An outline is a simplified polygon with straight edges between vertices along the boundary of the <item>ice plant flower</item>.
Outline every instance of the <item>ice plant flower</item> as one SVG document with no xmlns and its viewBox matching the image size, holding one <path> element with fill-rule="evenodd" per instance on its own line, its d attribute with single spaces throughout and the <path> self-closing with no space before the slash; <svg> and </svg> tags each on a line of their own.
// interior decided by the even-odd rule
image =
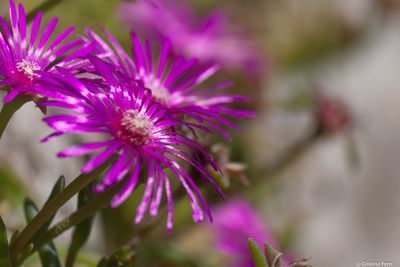
<svg viewBox="0 0 400 267">
<path fill-rule="evenodd" d="M 229 267 L 253 267 L 255 266 L 248 248 L 248 238 L 252 238 L 263 248 L 266 241 L 276 248 L 279 247 L 273 235 L 259 216 L 249 205 L 244 199 L 238 197 L 227 201 L 227 202 L 212 209 L 214 219 L 213 223 L 208 226 L 215 238 L 214 246 L 215 246 L 217 250 L 232 257 L 232 263 Z M 290 259 L 287 257 L 283 257 L 283 261 L 286 265 L 290 263 Z"/>
<path fill-rule="evenodd" d="M 330 134 L 339 133 L 344 131 L 351 126 L 352 120 L 350 113 L 348 109 L 344 104 L 340 102 L 330 98 L 322 94 L 318 94 L 316 98 L 316 114 L 321 128 L 325 133 Z"/>
<path fill-rule="evenodd" d="M 168 39 L 162 44 L 160 55 L 157 64 L 153 55 L 152 50 L 147 40 L 143 47 L 136 33 L 132 33 L 133 57 L 131 57 L 125 52 L 117 41 L 107 30 L 103 30 L 111 46 L 98 35 L 90 29 L 86 29 L 86 34 L 90 39 L 85 41 L 96 44 L 98 55 L 113 64 L 118 66 L 128 77 L 142 81 L 145 87 L 151 89 L 153 100 L 158 103 L 167 108 L 170 115 L 176 118 L 185 115 L 194 119 L 199 124 L 207 124 L 220 132 L 230 141 L 229 135 L 217 124 L 222 124 L 231 128 L 238 129 L 236 125 L 223 118 L 222 115 L 227 115 L 238 118 L 255 115 L 251 112 L 243 110 L 235 110 L 227 108 L 226 106 L 236 101 L 249 101 L 246 97 L 215 92 L 231 85 L 230 81 L 221 82 L 209 87 L 200 87 L 200 84 L 213 75 L 218 69 L 218 65 L 213 65 L 209 67 L 199 67 L 197 59 L 191 59 L 187 60 L 182 56 L 174 59 L 171 54 L 171 43 Z"/>
<path fill-rule="evenodd" d="M 182 54 L 192 58 L 197 58 L 203 63 L 216 63 L 221 65 L 225 68 L 234 69 L 239 69 L 250 74 L 258 74 L 262 72 L 263 66 L 260 53 L 256 52 L 255 46 L 245 35 L 243 30 L 234 28 L 228 19 L 226 14 L 221 11 L 213 11 L 203 18 L 197 16 L 191 8 L 188 3 L 170 0 L 140 0 L 134 3 L 121 3 L 118 9 L 118 17 L 136 31 L 146 35 L 148 38 L 160 41 L 164 39 L 173 37 L 172 42 L 173 51 L 177 54 Z"/>
<path fill-rule="evenodd" d="M 95 191 L 100 192 L 121 181 L 124 177 L 128 176 L 125 184 L 121 191 L 115 195 L 111 202 L 111 207 L 116 207 L 125 201 L 134 190 L 140 180 L 144 178 L 146 185 L 142 201 L 138 207 L 135 219 L 136 224 L 140 223 L 145 213 L 149 209 L 150 215 L 157 215 L 162 196 L 163 188 L 165 188 L 168 207 L 167 230 L 171 231 L 173 223 L 173 210 L 171 186 L 164 169 L 169 169 L 177 178 L 188 194 L 193 212 L 193 220 L 197 222 L 202 220 L 204 216 L 198 199 L 211 220 L 207 205 L 195 183 L 176 159 L 180 160 L 196 169 L 205 177 L 220 191 L 213 181 L 200 164 L 197 159 L 201 153 L 212 162 L 211 158 L 195 143 L 181 134 L 172 131 L 170 127 L 185 123 L 166 118 L 166 109 L 151 101 L 151 92 L 139 83 L 133 80 L 128 80 L 115 71 L 114 67 L 93 56 L 90 61 L 104 80 L 101 86 L 95 85 L 85 80 L 80 80 L 63 69 L 58 69 L 62 75 L 43 73 L 43 84 L 37 88 L 37 92 L 50 100 L 41 102 L 40 106 L 63 108 L 67 113 L 49 116 L 43 119 L 49 126 L 55 129 L 54 133 L 42 141 L 46 141 L 53 137 L 67 133 L 96 133 L 104 135 L 104 140 L 74 146 L 59 152 L 58 157 L 71 157 L 82 156 L 103 149 L 100 153 L 93 157 L 82 166 L 81 173 L 89 173 L 116 153 L 120 156 L 111 166 L 103 178 L 101 183 L 95 187 Z M 76 113 L 71 116 L 71 111 Z"/>
<path fill-rule="evenodd" d="M 38 71 L 55 71 L 55 66 L 71 66 L 77 61 L 84 50 L 78 48 L 84 43 L 80 39 L 64 44 L 61 43 L 73 32 L 74 27 L 70 27 L 58 36 L 49 45 L 49 40 L 58 22 L 58 18 L 53 18 L 49 23 L 41 36 L 39 35 L 42 13 L 40 12 L 36 15 L 31 28 L 29 42 L 27 39 L 27 32 L 26 17 L 23 5 L 19 3 L 18 10 L 18 16 L 14 0 L 10 0 L 10 9 L 11 33 L 5 19 L 0 16 L 0 86 L 8 86 L 10 89 L 3 102 L 10 102 L 17 94 L 29 95 L 33 94 L 32 87 L 36 85 L 39 77 Z M 62 56 L 66 56 L 56 64 L 53 63 Z M 72 51 L 76 49 L 74 52 L 68 55 L 66 54 Z"/>
</svg>

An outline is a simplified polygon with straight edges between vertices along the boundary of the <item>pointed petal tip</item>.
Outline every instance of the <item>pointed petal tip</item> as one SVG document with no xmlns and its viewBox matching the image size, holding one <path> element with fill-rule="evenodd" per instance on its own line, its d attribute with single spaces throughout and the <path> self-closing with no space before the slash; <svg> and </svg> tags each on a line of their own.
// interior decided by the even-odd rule
<svg viewBox="0 0 400 267">
<path fill-rule="evenodd" d="M 112 208 L 116 208 L 121 205 L 124 201 L 122 198 L 117 195 L 115 196 L 113 196 L 115 197 L 111 200 L 110 205 Z"/>
<path fill-rule="evenodd" d="M 153 217 L 157 216 L 158 212 L 158 209 L 151 207 L 149 211 L 149 214 Z"/>
<path fill-rule="evenodd" d="M 91 166 L 84 165 L 81 169 L 82 174 L 87 174 L 91 172 L 92 170 Z"/>
<path fill-rule="evenodd" d="M 57 157 L 62 158 L 67 157 L 67 155 L 62 151 L 58 153 L 57 152 Z"/>
<path fill-rule="evenodd" d="M 104 191 L 105 190 L 105 186 L 102 184 L 97 184 L 93 189 L 94 192 L 96 193 L 100 193 Z"/>
<path fill-rule="evenodd" d="M 143 216 L 136 216 L 135 221 L 134 219 L 134 223 L 136 226 L 139 225 L 142 220 Z"/>
</svg>

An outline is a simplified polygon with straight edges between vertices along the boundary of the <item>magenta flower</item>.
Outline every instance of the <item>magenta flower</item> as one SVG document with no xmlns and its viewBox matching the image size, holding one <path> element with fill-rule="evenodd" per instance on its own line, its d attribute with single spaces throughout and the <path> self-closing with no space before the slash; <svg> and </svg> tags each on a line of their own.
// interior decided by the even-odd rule
<svg viewBox="0 0 400 267">
<path fill-rule="evenodd" d="M 86 32 L 92 42 L 97 45 L 99 56 L 104 58 L 113 64 L 118 66 L 128 77 L 142 81 L 145 87 L 150 89 L 154 100 L 168 109 L 168 113 L 175 118 L 181 117 L 185 115 L 194 119 L 199 124 L 206 123 L 221 132 L 230 141 L 229 135 L 217 125 L 220 123 L 231 128 L 239 130 L 237 126 L 223 118 L 221 115 L 227 115 L 238 118 L 246 116 L 254 116 L 252 112 L 241 110 L 232 110 L 225 106 L 236 101 L 248 101 L 246 97 L 235 95 L 229 95 L 222 93 L 213 93 L 216 91 L 222 89 L 231 85 L 231 82 L 222 82 L 209 87 L 199 88 L 199 85 L 210 77 L 218 70 L 218 66 L 214 65 L 206 68 L 197 66 L 197 59 L 185 60 L 182 55 L 173 61 L 170 52 L 171 44 L 168 40 L 163 43 L 157 66 L 156 65 L 149 42 L 142 46 L 137 35 L 132 34 L 133 52 L 133 58 L 129 56 L 111 34 L 103 28 L 103 31 L 112 45 L 111 47 L 95 33 L 91 30 L 87 28 Z"/>
<path fill-rule="evenodd" d="M 22 3 L 18 7 L 18 16 L 14 1 L 10 0 L 10 16 L 12 35 L 6 21 L 3 17 L 0 17 L 0 45 L 1 49 L 0 56 L 0 86 L 6 85 L 12 88 L 4 99 L 4 103 L 10 101 L 19 94 L 23 94 L 28 95 L 32 94 L 32 87 L 35 86 L 39 77 L 38 71 L 54 71 L 56 67 L 51 65 L 56 60 L 63 56 L 66 57 L 56 64 L 56 66 L 73 66 L 74 61 L 78 59 L 82 54 L 83 50 L 79 49 L 67 56 L 65 54 L 78 47 L 84 42 L 81 40 L 77 40 L 61 45 L 64 40 L 72 33 L 75 27 L 70 27 L 61 34 L 47 47 L 48 42 L 58 21 L 57 17 L 52 19 L 45 29 L 41 37 L 38 36 L 42 15 L 41 11 L 35 16 L 31 30 L 29 41 L 27 39 L 27 29 L 25 12 Z"/>
<path fill-rule="evenodd" d="M 165 187 L 168 205 L 167 231 L 171 231 L 173 223 L 173 211 L 171 186 L 164 169 L 169 169 L 177 178 L 189 196 L 193 212 L 193 220 L 197 222 L 203 220 L 203 211 L 198 202 L 197 197 L 210 217 L 207 205 L 195 183 L 180 164 L 174 159 L 178 159 L 194 167 L 220 191 L 197 159 L 201 153 L 217 168 L 210 157 L 195 143 L 183 135 L 170 130 L 171 126 L 182 125 L 186 123 L 166 118 L 166 109 L 155 103 L 151 103 L 151 92 L 135 81 L 126 79 L 113 69 L 114 67 L 93 56 L 90 60 L 96 70 L 104 79 L 102 87 L 96 86 L 85 80 L 80 80 L 63 69 L 58 69 L 61 74 L 43 73 L 43 85 L 36 88 L 37 92 L 51 100 L 41 102 L 39 106 L 55 107 L 64 109 L 70 113 L 48 116 L 43 120 L 56 131 L 42 141 L 46 141 L 53 137 L 67 133 L 95 133 L 102 134 L 106 139 L 102 141 L 82 144 L 71 147 L 59 152 L 58 157 L 71 157 L 82 156 L 100 149 L 104 149 L 82 166 L 81 173 L 89 173 L 104 162 L 114 154 L 119 154 L 118 158 L 111 166 L 100 183 L 95 187 L 95 191 L 100 192 L 119 182 L 130 173 L 122 190 L 111 200 L 111 206 L 116 207 L 125 201 L 134 190 L 141 176 L 141 172 L 143 168 L 147 169 L 145 190 L 142 201 L 137 209 L 135 224 L 140 223 L 149 206 L 150 215 L 156 216 L 162 197 L 163 187 Z M 71 115 L 70 110 L 77 114 Z"/>
<path fill-rule="evenodd" d="M 322 94 L 317 94 L 316 101 L 316 114 L 321 128 L 325 133 L 330 134 L 344 132 L 345 130 L 350 128 L 353 122 L 350 113 L 348 109 L 344 104 L 339 101 L 330 98 Z"/>
<path fill-rule="evenodd" d="M 199 18 L 194 12 L 189 5 L 182 2 L 169 0 L 139 0 L 134 3 L 124 3 L 119 5 L 118 12 L 118 16 L 133 29 L 147 36 L 147 38 L 155 39 L 159 41 L 172 37 L 172 46 L 175 53 L 185 55 L 191 58 L 198 58 L 202 64 L 205 63 L 218 64 L 230 69 L 240 69 L 252 74 L 259 74 L 262 70 L 262 56 L 256 50 L 253 43 L 244 35 L 242 30 L 234 29 L 230 23 L 226 15 L 220 11 L 214 11 L 210 13 L 204 18 Z"/>
<path fill-rule="evenodd" d="M 208 224 L 215 238 L 215 247 L 222 253 L 232 256 L 232 263 L 229 267 L 253 267 L 255 266 L 248 248 L 248 238 L 252 238 L 263 248 L 266 241 L 278 249 L 279 247 L 272 234 L 267 227 L 267 226 L 245 200 L 240 198 L 235 198 L 213 209 L 212 210 L 214 217 L 213 224 Z M 290 263 L 290 259 L 287 257 L 283 257 L 283 259 L 285 266 Z"/>
</svg>

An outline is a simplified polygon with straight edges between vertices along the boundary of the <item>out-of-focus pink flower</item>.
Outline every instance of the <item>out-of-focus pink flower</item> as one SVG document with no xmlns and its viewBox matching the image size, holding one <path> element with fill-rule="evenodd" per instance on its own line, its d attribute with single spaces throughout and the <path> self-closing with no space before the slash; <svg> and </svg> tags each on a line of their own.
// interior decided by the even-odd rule
<svg viewBox="0 0 400 267">
<path fill-rule="evenodd" d="M 324 96 L 318 96 L 317 103 L 317 115 L 321 126 L 323 131 L 327 133 L 335 133 L 340 132 L 347 128 L 351 122 L 351 119 L 348 110 L 345 105 L 337 101 L 335 101 Z"/>
<path fill-rule="evenodd" d="M 204 18 L 197 16 L 188 4 L 171 0 L 140 0 L 135 3 L 124 3 L 119 6 L 118 11 L 118 17 L 132 28 L 149 38 L 156 39 L 161 42 L 166 38 L 171 38 L 173 50 L 178 54 L 183 54 L 189 57 L 199 59 L 202 64 L 217 64 L 229 69 L 239 69 L 249 74 L 260 74 L 263 70 L 263 62 L 261 54 L 257 50 L 253 42 L 244 34 L 243 30 L 233 28 L 228 19 L 226 14 L 221 11 L 216 10 L 211 12 Z"/>
<path fill-rule="evenodd" d="M 263 248 L 266 241 L 267 242 L 279 250 L 279 247 L 274 237 L 267 226 L 243 198 L 235 198 L 219 206 L 212 209 L 214 221 L 209 227 L 214 235 L 215 237 L 215 247 L 221 252 L 232 256 L 233 260 L 232 261 L 231 267 L 253 267 L 255 266 L 248 248 L 248 238 L 252 238 Z M 283 259 L 285 266 L 290 263 L 290 259 L 287 257 L 283 257 Z"/>
</svg>

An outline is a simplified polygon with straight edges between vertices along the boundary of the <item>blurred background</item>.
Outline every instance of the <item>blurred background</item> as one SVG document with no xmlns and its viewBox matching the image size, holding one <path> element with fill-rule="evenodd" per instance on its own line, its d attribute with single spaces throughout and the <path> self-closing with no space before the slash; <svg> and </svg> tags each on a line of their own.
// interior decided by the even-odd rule
<svg viewBox="0 0 400 267">
<path fill-rule="evenodd" d="M 234 141 L 230 143 L 217 136 L 212 142 L 231 149 L 231 161 L 249 164 L 242 177 L 220 177 L 227 199 L 240 195 L 250 203 L 274 235 L 282 250 L 293 258 L 311 257 L 310 264 L 324 267 L 355 266 L 358 261 L 385 261 L 400 267 L 400 211 L 400 163 L 400 126 L 398 116 L 400 112 L 400 2 L 396 0 L 256 0 L 249 1 L 229 0 L 193 1 L 189 3 L 200 15 L 216 8 L 228 13 L 232 24 L 240 28 L 258 49 L 265 66 L 261 74 L 250 76 L 241 70 L 222 72 L 212 80 L 218 81 L 230 79 L 235 81 L 234 92 L 251 97 L 252 101 L 242 106 L 257 113 L 258 117 L 237 121 L 243 132 L 230 132 Z M 27 195 L 41 205 L 47 197 L 55 181 L 61 173 L 70 181 L 79 174 L 81 159 L 56 159 L 55 153 L 77 140 L 62 138 L 43 144 L 38 142 L 51 131 L 40 121 L 43 115 L 30 102 L 15 114 L 6 131 L 0 146 L 0 214 L 11 229 L 21 228 L 25 224 L 22 211 L 23 198 Z M 211 245 L 214 241 L 206 222 L 195 225 L 191 220 L 188 198 L 184 197 L 181 201 L 175 201 L 175 228 L 171 234 L 165 234 L 165 217 L 137 248 L 137 266 L 230 266 L 232 258 L 219 252 Z M 133 223 L 136 206 L 141 197 L 142 185 L 136 194 L 116 210 L 107 209 L 96 217 L 90 238 L 79 257 L 80 266 L 94 266 L 102 255 L 109 255 L 123 244 L 131 243 L 135 230 Z M 63 0 L 43 16 L 46 22 L 56 15 L 60 20 L 56 30 L 59 34 L 70 25 L 77 25 L 76 33 L 82 34 L 85 26 L 96 29 L 99 22 L 113 33 L 125 48 L 130 51 L 129 29 L 116 18 L 115 9 L 121 0 Z M 62 256 L 68 246 L 69 234 L 64 234 L 55 241 Z M 56 222 L 74 211 L 77 200 L 73 200 L 56 216 Z M 43 1 L 25 0 L 23 4 L 28 12 Z M 8 13 L 8 1 L 0 0 L 0 14 L 5 17 Z M 224 204 L 214 193 L 210 193 L 211 206 Z M 37 259 L 32 258 L 25 266 L 35 266 Z"/>
</svg>

